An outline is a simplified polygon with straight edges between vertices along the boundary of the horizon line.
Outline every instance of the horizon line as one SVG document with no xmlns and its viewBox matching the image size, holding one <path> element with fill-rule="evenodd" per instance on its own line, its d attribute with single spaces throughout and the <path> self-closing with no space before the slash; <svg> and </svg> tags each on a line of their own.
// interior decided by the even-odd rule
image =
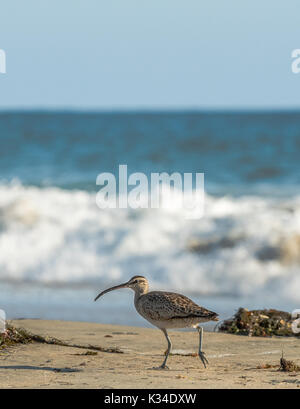
<svg viewBox="0 0 300 409">
<path fill-rule="evenodd" d="M 145 114 L 168 113 L 242 113 L 281 113 L 300 112 L 300 106 L 298 107 L 245 107 L 241 108 L 231 107 L 160 107 L 130 107 L 126 108 L 118 107 L 97 108 L 89 107 L 86 108 L 74 107 L 6 107 L 0 108 L 0 114 L 13 113 L 90 113 L 123 114 Z"/>
</svg>

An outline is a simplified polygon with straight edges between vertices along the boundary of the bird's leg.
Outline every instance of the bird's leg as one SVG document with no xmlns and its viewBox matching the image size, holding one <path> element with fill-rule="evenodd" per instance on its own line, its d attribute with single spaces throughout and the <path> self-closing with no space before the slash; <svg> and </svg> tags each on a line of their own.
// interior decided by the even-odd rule
<svg viewBox="0 0 300 409">
<path fill-rule="evenodd" d="M 203 328 L 200 326 L 198 326 L 196 327 L 199 333 L 199 357 L 201 360 L 205 368 L 206 368 L 206 364 L 208 364 L 208 361 L 206 357 L 205 358 L 205 354 L 202 350 L 203 332 Z"/>
<path fill-rule="evenodd" d="M 165 328 L 161 329 L 165 336 L 167 340 L 168 344 L 168 350 L 166 351 L 166 355 L 164 360 L 161 366 L 153 369 L 169 369 L 167 365 L 166 367 L 166 363 L 172 347 L 172 344 L 167 332 Z"/>
</svg>

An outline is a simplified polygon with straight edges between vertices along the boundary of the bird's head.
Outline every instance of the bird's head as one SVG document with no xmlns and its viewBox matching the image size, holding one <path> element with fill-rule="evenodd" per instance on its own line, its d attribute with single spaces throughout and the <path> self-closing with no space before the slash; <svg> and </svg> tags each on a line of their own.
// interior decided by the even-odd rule
<svg viewBox="0 0 300 409">
<path fill-rule="evenodd" d="M 103 295 L 108 292 L 119 289 L 124 288 L 130 288 L 136 292 L 134 293 L 143 294 L 148 292 L 148 286 L 149 288 L 148 282 L 146 278 L 142 276 L 133 276 L 130 280 L 125 283 L 114 286 L 105 290 L 98 294 L 94 301 L 95 301 Z"/>
</svg>

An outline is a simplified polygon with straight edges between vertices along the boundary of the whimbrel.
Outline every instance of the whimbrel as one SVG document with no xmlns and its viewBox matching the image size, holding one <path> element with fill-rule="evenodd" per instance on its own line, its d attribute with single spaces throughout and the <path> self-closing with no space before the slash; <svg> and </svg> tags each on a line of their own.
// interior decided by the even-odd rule
<svg viewBox="0 0 300 409">
<path fill-rule="evenodd" d="M 160 329 L 164 334 L 168 343 L 168 347 L 165 358 L 161 366 L 155 369 L 168 369 L 166 363 L 172 347 L 172 344 L 167 332 L 168 328 L 180 328 L 195 327 L 199 332 L 199 347 L 198 354 L 205 368 L 208 361 L 202 349 L 203 328 L 198 324 L 212 320 L 217 321 L 219 316 L 214 312 L 208 310 L 203 307 L 199 306 L 187 297 L 183 295 L 175 293 L 162 291 L 154 291 L 148 292 L 149 286 L 147 279 L 142 276 L 134 276 L 127 282 L 107 289 L 101 292 L 95 299 L 95 301 L 104 294 L 110 291 L 122 288 L 131 288 L 135 293 L 134 303 L 137 311 L 140 315 L 152 324 Z"/>
</svg>

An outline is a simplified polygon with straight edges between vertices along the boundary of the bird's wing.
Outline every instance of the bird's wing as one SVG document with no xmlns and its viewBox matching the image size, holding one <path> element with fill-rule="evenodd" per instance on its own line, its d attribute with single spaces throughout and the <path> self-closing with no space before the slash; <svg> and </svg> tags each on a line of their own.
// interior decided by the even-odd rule
<svg viewBox="0 0 300 409">
<path fill-rule="evenodd" d="M 153 291 L 142 296 L 140 302 L 139 306 L 142 313 L 153 320 L 167 320 L 177 318 L 183 318 L 196 317 L 208 319 L 214 319 L 217 315 L 217 314 L 204 308 L 199 306 L 187 297 L 176 293 Z"/>
</svg>

